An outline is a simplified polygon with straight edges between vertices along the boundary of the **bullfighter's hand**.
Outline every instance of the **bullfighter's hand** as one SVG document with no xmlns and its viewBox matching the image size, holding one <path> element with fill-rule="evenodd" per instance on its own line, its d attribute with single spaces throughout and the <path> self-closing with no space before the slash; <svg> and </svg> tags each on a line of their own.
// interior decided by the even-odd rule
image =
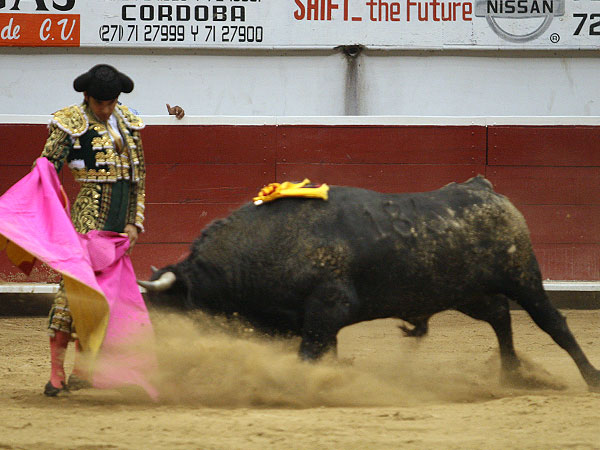
<svg viewBox="0 0 600 450">
<path fill-rule="evenodd" d="M 168 104 L 166 104 L 166 105 L 169 115 L 175 115 L 177 119 L 181 119 L 184 117 L 185 113 L 182 107 L 181 107 L 177 105 L 172 107 Z"/>
<path fill-rule="evenodd" d="M 124 229 L 124 233 L 128 236 L 130 242 L 130 246 L 128 252 L 128 254 L 130 254 L 137 241 L 138 237 L 138 230 L 136 226 L 132 224 L 127 224 Z"/>
</svg>

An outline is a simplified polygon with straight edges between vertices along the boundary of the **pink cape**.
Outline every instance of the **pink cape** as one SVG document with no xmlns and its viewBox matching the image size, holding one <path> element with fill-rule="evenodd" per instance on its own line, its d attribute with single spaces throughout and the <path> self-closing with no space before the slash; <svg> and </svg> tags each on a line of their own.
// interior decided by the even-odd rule
<svg viewBox="0 0 600 450">
<path fill-rule="evenodd" d="M 129 239 L 117 233 L 105 231 L 92 231 L 84 235 L 76 231 L 69 217 L 67 200 L 53 165 L 45 158 L 38 158 L 33 170 L 8 190 L 0 199 L 0 249 L 4 247 L 12 261 L 29 273 L 34 261 L 32 257 L 27 264 L 27 253 L 44 262 L 62 275 L 77 334 L 84 352 L 89 356 L 94 387 L 113 388 L 132 384 L 141 386 L 155 400 L 158 394 L 149 379 L 156 367 L 156 359 L 153 348 L 153 330 L 145 304 L 138 287 L 130 258 L 126 252 L 129 247 Z"/>
</svg>

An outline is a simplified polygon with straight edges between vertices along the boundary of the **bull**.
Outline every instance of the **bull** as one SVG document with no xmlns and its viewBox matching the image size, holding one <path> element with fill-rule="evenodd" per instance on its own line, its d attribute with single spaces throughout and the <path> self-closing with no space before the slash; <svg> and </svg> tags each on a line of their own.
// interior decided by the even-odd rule
<svg viewBox="0 0 600 450">
<path fill-rule="evenodd" d="M 600 390 L 600 372 L 592 366 L 569 329 L 564 318 L 547 297 L 524 217 L 506 197 L 495 192 L 490 182 L 480 175 L 462 183 L 451 183 L 436 191 L 420 193 L 390 194 L 350 187 L 332 186 L 327 201 L 302 198 L 284 198 L 257 206 L 250 203 L 206 227 L 192 245 L 189 256 L 181 262 L 156 270 L 150 281 L 138 282 L 146 289 L 149 304 L 187 310 L 199 309 L 211 314 L 238 315 L 264 331 L 301 337 L 299 353 L 303 359 L 314 360 L 336 347 L 338 330 L 351 324 L 381 318 L 399 318 L 412 325 L 403 329 L 410 336 L 423 336 L 427 331 L 428 318 L 440 311 L 455 310 L 490 324 L 499 340 L 502 381 L 514 381 L 520 362 L 514 349 L 508 299 L 513 300 L 526 311 L 537 325 L 571 356 L 590 389 Z"/>
</svg>

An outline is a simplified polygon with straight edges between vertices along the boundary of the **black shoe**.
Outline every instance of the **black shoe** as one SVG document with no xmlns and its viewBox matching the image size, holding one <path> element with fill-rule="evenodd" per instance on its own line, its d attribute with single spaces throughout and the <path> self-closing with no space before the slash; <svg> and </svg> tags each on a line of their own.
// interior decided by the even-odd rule
<svg viewBox="0 0 600 450">
<path fill-rule="evenodd" d="M 52 385 L 52 384 L 49 380 L 48 382 L 45 386 L 44 390 L 44 394 L 49 397 L 53 397 L 57 396 L 60 392 L 68 393 L 69 391 L 67 387 L 64 382 L 61 382 L 62 386 L 62 388 L 58 388 Z"/>
<path fill-rule="evenodd" d="M 88 389 L 92 387 L 91 383 L 90 382 L 86 380 L 81 378 L 74 374 L 70 374 L 67 385 L 68 390 L 73 391 L 74 391 L 82 389 Z"/>
</svg>

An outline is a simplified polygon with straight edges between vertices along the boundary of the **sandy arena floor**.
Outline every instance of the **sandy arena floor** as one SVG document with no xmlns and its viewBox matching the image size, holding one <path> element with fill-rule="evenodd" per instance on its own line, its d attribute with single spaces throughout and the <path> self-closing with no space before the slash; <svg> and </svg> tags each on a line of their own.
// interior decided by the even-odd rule
<svg viewBox="0 0 600 450">
<path fill-rule="evenodd" d="M 524 390 L 500 386 L 496 339 L 490 327 L 457 313 L 444 313 L 432 318 L 430 334 L 423 341 L 403 337 L 394 320 L 373 321 L 343 329 L 339 336 L 339 361 L 329 358 L 318 364 L 300 363 L 296 356 L 297 341 L 265 341 L 255 337 L 233 337 L 212 326 L 194 324 L 190 319 L 171 316 L 155 320 L 159 346 L 161 402 L 153 403 L 137 390 L 82 390 L 57 398 L 46 398 L 41 393 L 49 373 L 45 318 L 0 318 L 0 449 L 91 449 L 534 449 L 600 449 L 600 394 L 589 392 L 571 359 L 521 311 L 513 311 L 516 350 L 528 361 L 530 375 L 565 387 L 564 391 L 544 388 Z M 564 310 L 572 331 L 593 363 L 600 368 L 600 311 Z M 68 369 L 72 364 L 72 350 L 68 351 Z"/>
</svg>

